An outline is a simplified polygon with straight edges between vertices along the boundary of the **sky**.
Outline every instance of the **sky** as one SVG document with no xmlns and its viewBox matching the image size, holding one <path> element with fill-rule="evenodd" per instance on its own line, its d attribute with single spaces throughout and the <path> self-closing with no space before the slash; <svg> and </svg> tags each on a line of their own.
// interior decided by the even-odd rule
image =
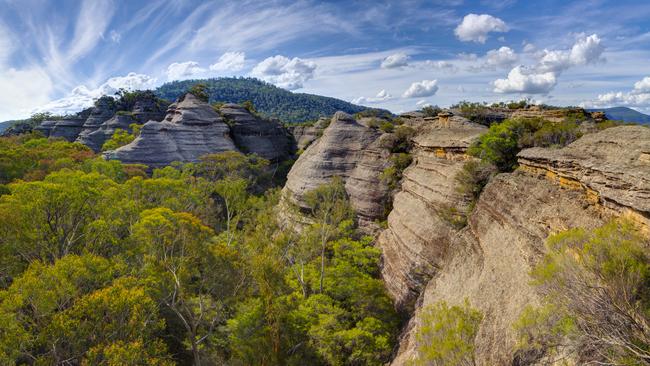
<svg viewBox="0 0 650 366">
<path fill-rule="evenodd" d="M 425 105 L 448 106 L 462 100 L 494 102 L 528 98 L 537 103 L 591 107 L 627 106 L 650 113 L 650 0 L 589 1 L 549 0 L 542 1 L 506 0 L 297 1 L 93 0 L 0 0 L 0 121 L 27 117 L 35 112 L 71 113 L 91 105 L 93 100 L 104 94 L 112 95 L 119 89 L 151 89 L 168 81 L 223 76 L 253 76 L 292 91 L 330 96 L 364 105 L 385 108 L 397 113 L 417 109 Z"/>
</svg>

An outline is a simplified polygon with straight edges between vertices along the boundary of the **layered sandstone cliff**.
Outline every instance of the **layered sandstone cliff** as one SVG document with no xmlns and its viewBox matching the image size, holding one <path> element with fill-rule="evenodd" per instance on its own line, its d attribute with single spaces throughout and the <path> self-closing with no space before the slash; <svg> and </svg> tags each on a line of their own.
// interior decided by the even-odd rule
<svg viewBox="0 0 650 366">
<path fill-rule="evenodd" d="M 415 334 L 418 324 L 417 314 L 420 309 L 441 300 L 453 304 L 460 304 L 466 299 L 485 315 L 476 338 L 476 357 L 478 365 L 520 365 L 533 363 L 515 350 L 516 338 L 513 325 L 526 305 L 537 305 L 541 299 L 531 284 L 530 271 L 545 253 L 544 241 L 550 234 L 574 227 L 593 228 L 618 215 L 630 215 L 643 224 L 649 218 L 650 166 L 646 153 L 650 150 L 650 129 L 636 126 L 623 126 L 609 129 L 587 136 L 562 149 L 530 149 L 522 151 L 519 156 L 520 168 L 512 173 L 498 175 L 486 186 L 469 218 L 467 227 L 451 236 L 449 250 L 419 299 L 415 317 L 411 321 L 403 338 L 398 355 L 392 364 L 401 365 L 414 356 Z M 421 214 L 407 217 L 413 222 L 421 221 Z M 427 245 L 437 245 L 433 240 Z"/>
<path fill-rule="evenodd" d="M 319 139 L 314 142 L 301 154 L 288 175 L 286 184 L 283 190 L 283 198 L 303 209 L 308 208 L 304 198 L 305 193 L 331 181 L 334 176 L 342 177 L 351 203 L 357 213 L 361 228 L 369 231 L 378 230 L 375 221 L 383 218 L 385 207 L 385 201 L 389 193 L 388 185 L 381 180 L 381 173 L 391 164 L 389 160 L 390 150 L 386 143 L 387 135 L 342 112 L 337 112 Z"/>
<path fill-rule="evenodd" d="M 404 172 L 400 191 L 394 196 L 393 209 L 388 217 L 388 229 L 381 233 L 377 242 L 383 253 L 383 263 L 382 274 L 387 288 L 399 308 L 407 310 L 411 309 L 421 290 L 440 267 L 449 249 L 451 239 L 456 231 L 450 215 L 464 215 L 468 204 L 465 198 L 456 192 L 455 176 L 469 157 L 464 154 L 473 139 L 485 131 L 486 127 L 472 123 L 461 117 L 452 117 L 448 122 L 425 118 L 412 118 L 411 124 L 419 127 L 417 136 L 413 140 L 413 163 Z"/>
</svg>

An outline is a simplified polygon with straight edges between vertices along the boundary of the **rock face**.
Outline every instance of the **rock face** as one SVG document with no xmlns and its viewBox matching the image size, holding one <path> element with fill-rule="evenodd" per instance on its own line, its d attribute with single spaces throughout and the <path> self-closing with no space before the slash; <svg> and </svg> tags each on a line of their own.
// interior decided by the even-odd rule
<svg viewBox="0 0 650 366">
<path fill-rule="evenodd" d="M 464 215 L 467 209 L 467 201 L 456 192 L 455 177 L 469 158 L 464 152 L 473 140 L 487 129 L 483 126 L 472 123 L 461 117 L 450 117 L 448 127 L 438 120 L 413 122 L 414 125 L 420 125 L 421 129 L 414 139 L 413 162 L 403 173 L 401 191 L 394 196 L 393 209 L 388 217 L 388 229 L 381 233 L 377 242 L 383 253 L 383 264 L 382 273 L 387 289 L 394 299 L 398 308 L 411 310 L 419 294 L 428 281 L 441 267 L 456 232 L 452 220 L 455 216 Z"/>
<path fill-rule="evenodd" d="M 323 131 L 329 124 L 331 120 L 324 118 L 320 118 L 317 122 L 312 125 L 300 125 L 290 126 L 289 129 L 294 138 L 296 147 L 299 151 L 305 149 L 312 143 L 322 135 Z"/>
<path fill-rule="evenodd" d="M 153 93 L 146 92 L 137 96 L 135 101 L 130 105 L 118 105 L 113 98 L 107 97 L 103 97 L 97 100 L 84 124 L 83 129 L 76 140 L 88 146 L 96 152 L 100 151 L 104 143 L 111 138 L 116 129 L 122 129 L 130 132 L 130 125 L 134 123 L 141 124 L 151 120 L 156 121 L 161 121 L 164 117 L 167 104 L 157 99 Z"/>
<path fill-rule="evenodd" d="M 45 121 L 39 126 L 34 129 L 40 131 L 47 137 L 54 138 L 63 138 L 71 143 L 76 140 L 83 128 L 85 119 L 80 116 L 76 116 L 72 118 L 52 121 Z"/>
<path fill-rule="evenodd" d="M 648 217 L 650 167 L 647 153 L 650 149 L 650 129 L 625 125 L 585 136 L 565 148 L 552 150 L 535 148 L 520 152 L 520 168 L 512 173 L 498 175 L 486 186 L 469 218 L 467 227 L 450 236 L 449 246 L 444 259 L 439 261 L 439 267 L 419 298 L 416 315 L 410 322 L 393 365 L 404 365 L 414 354 L 419 309 L 439 301 L 445 301 L 452 305 L 461 304 L 466 299 L 485 315 L 476 338 L 476 359 L 478 365 L 498 365 L 523 364 L 515 352 L 516 336 L 512 326 L 526 305 L 539 305 L 540 297 L 530 282 L 529 272 L 545 254 L 544 242 L 550 234 L 575 227 L 595 228 L 615 216 L 628 215 L 639 220 L 642 225 Z M 406 219 L 424 224 L 423 215 L 416 211 Z"/>
<path fill-rule="evenodd" d="M 388 186 L 382 182 L 380 176 L 383 170 L 390 165 L 389 159 L 390 151 L 383 146 L 382 133 L 357 121 L 349 115 L 342 112 L 337 112 L 321 137 L 309 146 L 300 156 L 290 171 L 283 193 L 283 199 L 289 200 L 302 208 L 307 208 L 303 198 L 305 193 L 331 181 L 332 177 L 339 176 L 345 181 L 345 187 L 352 205 L 356 209 L 359 222 L 361 227 L 372 231 L 372 222 L 384 216 L 385 200 L 388 194 Z"/>
<path fill-rule="evenodd" d="M 188 162 L 197 162 L 202 155 L 232 150 L 237 150 L 229 132 L 229 128 L 222 118 L 210 105 L 201 101 L 191 94 L 186 94 L 182 100 L 169 106 L 165 119 L 161 122 L 149 121 L 143 126 L 139 136 L 131 143 L 113 151 L 106 152 L 104 157 L 120 160 L 125 163 L 134 163 L 145 164 L 152 168 L 165 166 L 175 161 Z"/>
<path fill-rule="evenodd" d="M 291 139 L 286 129 L 279 123 L 272 121 L 264 120 L 259 117 L 254 115 L 242 106 L 235 104 L 225 104 L 219 110 L 219 112 L 225 120 L 229 122 L 231 134 L 237 147 L 243 152 L 248 153 L 254 153 L 273 162 L 283 160 L 289 157 L 291 150 Z"/>
</svg>

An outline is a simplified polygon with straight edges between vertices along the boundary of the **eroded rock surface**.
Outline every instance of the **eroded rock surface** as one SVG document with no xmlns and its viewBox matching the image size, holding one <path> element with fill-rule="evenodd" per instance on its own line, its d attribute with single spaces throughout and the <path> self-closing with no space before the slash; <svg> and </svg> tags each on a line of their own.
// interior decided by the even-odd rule
<svg viewBox="0 0 650 366">
<path fill-rule="evenodd" d="M 585 137 L 562 149 L 528 149 L 520 153 L 520 169 L 512 173 L 498 175 L 486 186 L 469 218 L 467 227 L 452 235 L 448 252 L 419 299 L 415 317 L 410 321 L 393 365 L 404 365 L 414 354 L 419 310 L 440 300 L 453 305 L 462 304 L 465 299 L 484 314 L 476 339 L 476 359 L 478 365 L 511 365 L 517 357 L 515 349 L 516 337 L 513 325 L 526 305 L 539 305 L 540 297 L 530 282 L 530 271 L 546 253 L 544 243 L 548 235 L 574 227 L 594 228 L 619 215 L 634 214 L 642 224 L 647 217 L 650 170 L 645 153 L 650 149 L 650 130 L 643 127 L 625 126 L 608 129 Z M 421 213 L 415 212 L 406 219 L 416 222 L 423 222 Z"/>
<path fill-rule="evenodd" d="M 243 152 L 248 153 L 254 153 L 268 160 L 275 162 L 288 158 L 292 149 L 291 144 L 291 138 L 287 130 L 279 123 L 275 121 L 266 120 L 254 115 L 241 105 L 235 104 L 225 104 L 219 109 L 219 113 L 225 118 L 230 125 L 231 134 L 237 147 Z"/>
<path fill-rule="evenodd" d="M 373 222 L 384 215 L 385 199 L 388 194 L 388 186 L 381 180 L 380 176 L 384 169 L 390 165 L 389 157 L 390 152 L 382 143 L 382 133 L 359 122 L 349 115 L 342 112 L 337 112 L 321 137 L 310 145 L 300 156 L 290 171 L 283 193 L 283 198 L 289 200 L 302 208 L 307 208 L 304 198 L 305 193 L 331 181 L 332 177 L 339 176 L 345 181 L 345 187 L 352 205 L 356 211 L 361 227 L 373 231 Z"/>
<path fill-rule="evenodd" d="M 164 166 L 176 161 L 185 162 L 197 162 L 202 155 L 227 151 L 236 151 L 237 149 L 231 137 L 229 128 L 222 118 L 210 105 L 201 101 L 191 94 L 186 94 L 182 101 L 170 105 L 167 115 L 162 122 L 150 121 L 143 126 L 139 136 L 131 143 L 113 151 L 106 152 L 105 156 L 110 159 L 118 159 L 125 163 L 134 163 L 145 164 L 152 168 Z"/>
<path fill-rule="evenodd" d="M 411 309 L 421 290 L 440 267 L 449 249 L 451 239 L 456 231 L 451 219 L 465 214 L 467 207 L 466 199 L 456 192 L 455 177 L 469 157 L 464 154 L 469 145 L 475 138 L 487 129 L 483 126 L 474 124 L 461 117 L 451 117 L 448 127 L 435 119 L 423 122 L 414 121 L 413 125 L 421 125 L 418 135 L 414 138 L 413 163 L 404 171 L 401 190 L 393 199 L 393 209 L 388 217 L 388 229 L 381 233 L 378 243 L 383 255 L 383 264 L 382 273 L 387 289 L 394 299 L 398 307 L 407 310 Z"/>
<path fill-rule="evenodd" d="M 289 129 L 295 140 L 296 147 L 299 151 L 305 149 L 312 143 L 322 135 L 323 131 L 328 125 L 330 122 L 330 120 L 325 118 L 320 118 L 317 122 L 312 125 L 302 125 L 290 126 Z"/>
</svg>

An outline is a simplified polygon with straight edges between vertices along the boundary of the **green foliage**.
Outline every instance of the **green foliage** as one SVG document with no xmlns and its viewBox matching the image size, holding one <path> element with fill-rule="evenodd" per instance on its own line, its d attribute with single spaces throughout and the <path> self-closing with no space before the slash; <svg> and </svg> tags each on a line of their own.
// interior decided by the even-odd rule
<svg viewBox="0 0 650 366">
<path fill-rule="evenodd" d="M 257 114 L 257 110 L 256 110 L 254 105 L 252 101 L 248 100 L 247 100 L 242 103 L 242 105 L 243 107 L 253 114 Z"/>
<path fill-rule="evenodd" d="M 416 343 L 417 357 L 411 364 L 416 365 L 474 365 L 474 340 L 483 317 L 481 311 L 471 308 L 467 300 L 462 306 L 449 306 L 443 301 L 438 302 L 423 309 L 419 316 L 420 322 L 416 335 Z"/>
<path fill-rule="evenodd" d="M 7 184 L 16 179 L 31 180 L 43 179 L 48 173 L 67 167 L 72 168 L 78 167 L 82 162 L 94 156 L 93 151 L 81 144 L 58 140 L 49 140 L 36 133 L 14 137 L 0 138 L 0 184 Z"/>
<path fill-rule="evenodd" d="M 207 102 L 209 101 L 210 93 L 209 95 L 208 86 L 204 83 L 196 83 L 191 86 L 188 90 L 189 94 L 190 93 L 200 100 Z"/>
<path fill-rule="evenodd" d="M 537 146 L 543 147 L 556 146 L 560 147 L 569 144 L 581 136 L 577 125 L 573 123 L 554 123 L 538 118 L 519 118 L 506 120 L 501 123 L 492 125 L 488 132 L 484 134 L 468 149 L 468 153 L 496 166 L 501 171 L 512 171 L 516 166 L 516 155 L 522 148 Z"/>
<path fill-rule="evenodd" d="M 650 261 L 647 254 L 648 239 L 643 237 L 631 221 L 613 221 L 595 230 L 573 229 L 552 236 L 547 240 L 548 254 L 532 273 L 535 283 L 544 295 L 544 305 L 538 309 L 526 309 L 515 326 L 519 333 L 519 344 L 523 352 L 543 354 L 556 358 L 571 353 L 580 364 L 590 362 L 604 364 L 641 365 L 650 357 L 650 338 L 646 326 L 650 321 Z"/>
<path fill-rule="evenodd" d="M 33 134 L 0 140 L 0 148 L 8 171 L 0 188 L 0 356 L 0 364 L 56 364 L 64 361 L 79 365 L 114 364 L 158 365 L 221 364 L 311 365 L 386 364 L 394 348 L 399 322 L 379 275 L 379 252 L 369 238 L 363 238 L 355 231 L 354 216 L 341 178 L 306 194 L 308 222 L 300 233 L 280 226 L 277 219 L 278 189 L 271 189 L 282 167 L 269 168 L 269 162 L 256 156 L 230 152 L 206 156 L 197 163 L 172 165 L 146 174 L 146 167 L 99 159 L 81 145 L 44 139 Z M 45 165 L 40 161 L 50 156 L 57 159 L 57 164 Z"/>
<path fill-rule="evenodd" d="M 392 133 L 394 129 L 394 127 L 392 123 L 388 121 L 384 121 L 386 122 L 382 122 L 379 127 L 381 131 L 388 133 Z"/>
<path fill-rule="evenodd" d="M 423 112 L 426 117 L 436 117 L 442 110 L 440 107 L 436 106 L 426 106 L 424 107 L 423 107 L 421 111 Z"/>
<path fill-rule="evenodd" d="M 411 164 L 412 160 L 412 156 L 407 153 L 397 153 L 391 155 L 390 160 L 392 164 L 388 167 L 384 169 L 380 175 L 380 179 L 388 185 L 389 189 L 393 190 L 396 188 L 401 180 L 403 171 Z"/>
<path fill-rule="evenodd" d="M 120 129 L 116 129 L 111 138 L 104 143 L 102 147 L 102 151 L 114 150 L 122 146 L 124 146 L 132 142 L 137 137 L 133 134 L 130 134 L 128 131 Z"/>
<path fill-rule="evenodd" d="M 470 202 L 469 209 L 471 211 L 475 203 L 478 199 L 484 187 L 497 172 L 497 170 L 495 166 L 485 161 L 469 160 L 463 166 L 461 171 L 454 177 L 456 184 L 456 191 L 463 196 Z"/>
<path fill-rule="evenodd" d="M 321 117 L 331 116 L 338 110 L 351 114 L 366 110 L 367 108 L 349 103 L 338 99 L 303 93 L 293 93 L 256 79 L 248 78 L 213 78 L 215 79 L 175 81 L 164 84 L 157 89 L 156 93 L 159 97 L 169 100 L 175 100 L 185 93 L 192 85 L 198 82 L 206 84 L 211 103 L 215 101 L 240 104 L 248 100 L 254 104 L 259 114 L 264 117 L 273 117 L 289 123 L 299 123 L 305 121 L 316 120 Z M 392 115 L 386 111 L 381 111 L 385 114 Z"/>
</svg>

